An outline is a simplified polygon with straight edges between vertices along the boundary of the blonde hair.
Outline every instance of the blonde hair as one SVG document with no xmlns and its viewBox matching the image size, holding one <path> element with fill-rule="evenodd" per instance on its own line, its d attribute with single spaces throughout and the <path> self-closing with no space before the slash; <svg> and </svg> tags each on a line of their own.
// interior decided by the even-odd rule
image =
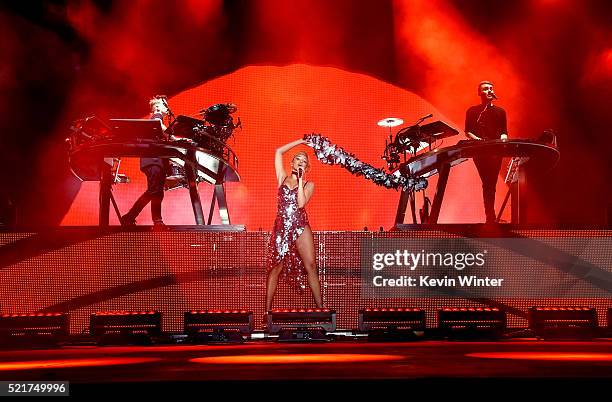
<svg viewBox="0 0 612 402">
<path fill-rule="evenodd" d="M 310 170 L 310 166 L 311 167 L 308 154 L 304 151 L 299 151 L 293 155 L 292 161 L 296 159 L 297 156 L 302 155 L 306 158 L 306 163 L 307 161 L 306 167 L 306 171 Z"/>
<path fill-rule="evenodd" d="M 151 98 L 149 101 L 149 105 L 152 112 L 153 109 L 153 105 L 157 104 L 155 103 L 159 103 L 163 105 L 164 105 L 163 100 L 160 98 Z"/>
</svg>

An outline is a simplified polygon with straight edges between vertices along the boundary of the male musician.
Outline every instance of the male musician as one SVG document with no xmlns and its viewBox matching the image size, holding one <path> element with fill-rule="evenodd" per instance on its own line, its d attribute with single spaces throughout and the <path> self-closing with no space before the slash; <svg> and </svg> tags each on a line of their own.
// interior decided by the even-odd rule
<svg viewBox="0 0 612 402">
<path fill-rule="evenodd" d="M 151 213 L 154 226 L 155 229 L 165 229 L 161 212 L 164 193 L 164 186 L 168 162 L 167 159 L 155 158 L 140 158 L 140 170 L 147 176 L 147 189 L 137 200 L 129 211 L 119 219 L 123 226 L 133 226 L 136 224 L 135 220 L 145 206 L 150 202 L 151 204 Z M 166 127 L 163 123 L 163 119 L 168 113 L 168 107 L 162 98 L 154 98 L 149 101 L 151 112 L 150 118 L 162 121 L 162 128 L 166 131 Z"/>
<path fill-rule="evenodd" d="M 500 107 L 493 105 L 493 100 L 497 99 L 493 89 L 493 84 L 488 81 L 481 81 L 478 86 L 478 94 L 481 99 L 481 104 L 470 107 L 466 113 L 465 132 L 467 137 L 473 140 L 480 140 L 507 139 L 507 125 L 506 112 Z M 496 216 L 494 208 L 496 185 L 501 166 L 502 158 L 494 156 L 484 156 L 473 159 L 476 166 L 482 182 L 483 197 L 486 219 L 486 223 L 496 223 Z"/>
</svg>

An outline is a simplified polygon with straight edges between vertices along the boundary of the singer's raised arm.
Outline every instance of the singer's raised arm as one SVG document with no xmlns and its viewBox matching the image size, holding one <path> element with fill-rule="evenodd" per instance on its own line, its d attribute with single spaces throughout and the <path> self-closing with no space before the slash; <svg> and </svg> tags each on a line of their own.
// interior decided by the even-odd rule
<svg viewBox="0 0 612 402">
<path fill-rule="evenodd" d="M 280 186 L 287 175 L 284 168 L 282 160 L 282 155 L 289 150 L 294 147 L 305 142 L 303 139 L 299 139 L 284 145 L 276 149 L 275 156 L 275 167 L 278 184 Z"/>
</svg>

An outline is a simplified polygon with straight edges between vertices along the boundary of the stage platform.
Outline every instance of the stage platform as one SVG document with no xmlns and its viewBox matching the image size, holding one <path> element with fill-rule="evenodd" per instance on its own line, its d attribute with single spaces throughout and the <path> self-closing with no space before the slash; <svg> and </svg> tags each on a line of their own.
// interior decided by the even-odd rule
<svg viewBox="0 0 612 402">
<path fill-rule="evenodd" d="M 337 311 L 337 328 L 321 343 L 282 343 L 261 329 L 264 307 L 268 232 L 245 232 L 243 227 L 172 227 L 162 232 L 153 232 L 149 226 L 126 231 L 121 228 L 66 227 L 28 232 L 0 232 L 0 301 L 2 314 L 39 313 L 68 313 L 70 335 L 53 348 L 3 343 L 0 349 L 0 379 L 7 381 L 70 381 L 71 395 L 107 396 L 133 392 L 143 395 L 176 395 L 219 392 L 223 395 L 270 395 L 288 389 L 300 393 L 308 386 L 312 394 L 340 397 L 367 389 L 376 393 L 390 390 L 408 395 L 479 395 L 485 388 L 497 395 L 527 395 L 527 389 L 516 385 L 535 386 L 548 395 L 575 393 L 582 395 L 594 390 L 606 391 L 612 374 L 612 357 L 607 312 L 612 305 L 608 287 L 610 275 L 610 248 L 601 247 L 612 239 L 612 231 L 600 229 L 551 229 L 478 225 L 441 225 L 425 227 L 405 226 L 391 232 L 318 232 L 314 233 L 318 267 L 325 306 Z M 363 284 L 363 249 L 379 243 L 426 245 L 433 241 L 442 248 L 452 243 L 485 245 L 491 249 L 512 241 L 535 243 L 537 250 L 507 249 L 501 258 L 491 262 L 510 280 L 529 271 L 535 288 L 540 283 L 562 283 L 567 294 L 556 297 L 477 297 L 437 294 L 414 297 L 379 297 Z M 190 344 L 184 334 L 184 312 L 205 309 L 243 309 L 254 312 L 255 332 L 241 344 L 209 345 Z M 528 329 L 528 311 L 531 306 L 581 306 L 595 308 L 600 331 L 591 341 L 545 341 L 534 339 Z M 160 311 L 162 332 L 150 346 L 98 346 L 99 338 L 89 334 L 90 315 L 102 311 Z M 503 309 L 508 313 L 507 329 L 500 340 L 466 342 L 440 336 L 437 312 L 444 307 L 478 307 Z M 408 342 L 375 342 L 356 330 L 360 308 L 417 307 L 426 311 L 426 328 Z M 315 306 L 308 289 L 301 292 L 281 280 L 274 308 L 310 308 Z M 568 297 L 573 290 L 592 291 L 595 287 L 604 296 Z"/>
<path fill-rule="evenodd" d="M 612 231 L 600 229 L 549 229 L 478 225 L 437 225 L 432 227 L 407 226 L 400 230 L 381 232 L 315 232 L 315 244 L 323 297 L 326 307 L 337 310 L 337 328 L 351 330 L 357 327 L 358 309 L 382 307 L 413 307 L 427 310 L 427 328 L 437 327 L 437 311 L 443 307 L 498 307 L 508 311 L 508 327 L 525 328 L 528 308 L 534 306 L 587 306 L 596 308 L 600 326 L 606 326 L 606 310 L 612 306 L 609 290 L 612 251 L 601 247 L 612 239 Z M 244 309 L 254 312 L 256 329 L 260 329 L 264 312 L 266 270 L 265 265 L 269 233 L 244 231 L 239 227 L 172 227 L 163 232 L 153 232 L 150 227 L 139 227 L 128 232 L 119 227 L 63 227 L 31 232 L 0 232 L 0 306 L 2 314 L 62 312 L 70 314 L 70 334 L 80 334 L 88 330 L 90 314 L 100 311 L 158 311 L 162 313 L 162 330 L 166 333 L 182 333 L 184 311 L 207 309 Z M 501 297 L 427 295 L 420 297 L 379 297 L 364 286 L 361 256 L 364 246 L 383 241 L 415 242 L 419 245 L 432 241 L 488 242 L 489 247 L 496 239 L 533 240 L 548 253 L 544 256 L 520 250 L 509 250 L 494 263 L 510 281 L 514 276 L 529 274 L 534 287 L 542 283 L 563 283 L 567 294 L 554 297 L 544 294 L 527 296 L 520 294 Z M 281 281 L 274 308 L 315 308 L 309 289 L 301 291 Z M 587 296 L 569 297 L 570 291 L 579 285 Z M 587 293 L 596 287 L 599 293 Z"/>
</svg>

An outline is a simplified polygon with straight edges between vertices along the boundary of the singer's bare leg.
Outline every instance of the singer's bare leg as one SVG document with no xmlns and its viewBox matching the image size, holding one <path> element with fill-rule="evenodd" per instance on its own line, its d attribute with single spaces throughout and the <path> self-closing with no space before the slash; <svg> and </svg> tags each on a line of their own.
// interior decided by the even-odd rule
<svg viewBox="0 0 612 402">
<path fill-rule="evenodd" d="M 274 267 L 269 271 L 267 279 L 266 304 L 266 312 L 271 311 L 273 299 L 275 294 L 278 282 L 278 278 L 281 272 L 283 267 L 282 263 L 280 263 Z"/>
<path fill-rule="evenodd" d="M 296 241 L 296 247 L 301 257 L 308 276 L 308 282 L 310 287 L 316 304 L 318 308 L 323 308 L 323 305 L 320 286 L 316 264 L 314 244 L 313 234 L 309 226 L 306 226 L 303 233 Z"/>
</svg>

